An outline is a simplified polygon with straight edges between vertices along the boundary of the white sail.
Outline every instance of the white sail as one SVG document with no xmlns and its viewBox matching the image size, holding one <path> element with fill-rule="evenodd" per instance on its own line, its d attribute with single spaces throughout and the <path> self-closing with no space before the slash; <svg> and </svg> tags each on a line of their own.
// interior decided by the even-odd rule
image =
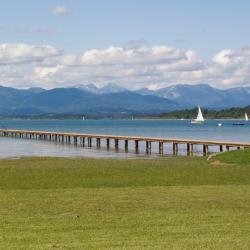
<svg viewBox="0 0 250 250">
<path fill-rule="evenodd" d="M 200 108 L 198 105 L 198 113 L 197 118 L 192 120 L 191 123 L 195 123 L 193 124 L 198 123 L 203 123 L 204 122 L 204 118 Z"/>
<path fill-rule="evenodd" d="M 248 117 L 247 113 L 245 113 L 245 120 L 248 121 L 249 120 Z"/>
<path fill-rule="evenodd" d="M 196 120 L 197 121 L 203 122 L 204 120 L 203 115 L 201 111 L 200 107 L 198 107 L 198 114 Z"/>
</svg>

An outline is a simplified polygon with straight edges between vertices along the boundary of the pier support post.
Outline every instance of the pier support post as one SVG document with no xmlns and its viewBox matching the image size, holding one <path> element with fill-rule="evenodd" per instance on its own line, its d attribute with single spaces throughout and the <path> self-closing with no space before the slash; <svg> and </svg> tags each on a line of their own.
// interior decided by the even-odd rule
<svg viewBox="0 0 250 250">
<path fill-rule="evenodd" d="M 92 138 L 90 137 L 88 137 L 88 147 L 91 147 L 92 145 Z"/>
<path fill-rule="evenodd" d="M 173 143 L 173 154 L 174 156 L 178 155 L 178 144 L 177 143 Z"/>
<path fill-rule="evenodd" d="M 76 147 L 77 143 L 77 136 L 74 136 L 74 144 Z"/>
<path fill-rule="evenodd" d="M 128 152 L 128 140 L 125 140 L 124 142 L 125 152 Z"/>
<path fill-rule="evenodd" d="M 119 140 L 117 139 L 114 140 L 115 144 L 115 150 L 118 150 L 119 148 Z"/>
<path fill-rule="evenodd" d="M 135 153 L 138 153 L 139 151 L 139 141 L 137 140 L 135 140 Z"/>
<path fill-rule="evenodd" d="M 204 144 L 203 147 L 203 154 L 205 157 L 208 153 L 208 145 Z"/>
<path fill-rule="evenodd" d="M 188 143 L 187 146 L 187 155 L 189 156 L 193 154 L 193 144 Z"/>
<path fill-rule="evenodd" d="M 159 154 L 161 154 L 162 156 L 163 152 L 163 142 L 159 142 Z"/>
<path fill-rule="evenodd" d="M 223 152 L 223 145 L 220 145 L 219 148 L 220 152 Z"/>
<path fill-rule="evenodd" d="M 96 138 L 96 147 L 99 148 L 100 148 L 101 140 L 100 138 Z"/>
<path fill-rule="evenodd" d="M 151 154 L 151 141 L 146 141 L 146 154 Z"/>
<path fill-rule="evenodd" d="M 230 147 L 231 146 L 226 145 L 226 151 L 229 151 Z"/>
<path fill-rule="evenodd" d="M 109 149 L 110 147 L 110 139 L 108 138 L 106 138 L 106 148 Z"/>
<path fill-rule="evenodd" d="M 84 148 L 85 144 L 85 137 L 82 137 L 82 145 Z"/>
</svg>

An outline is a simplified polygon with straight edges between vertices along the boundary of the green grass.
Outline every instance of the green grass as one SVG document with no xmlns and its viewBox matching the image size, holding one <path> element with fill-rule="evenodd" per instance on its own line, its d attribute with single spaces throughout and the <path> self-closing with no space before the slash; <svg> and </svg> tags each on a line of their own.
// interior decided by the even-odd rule
<svg viewBox="0 0 250 250">
<path fill-rule="evenodd" d="M 245 150 L 240 150 L 230 151 L 216 156 L 216 160 L 217 159 L 221 161 L 226 163 L 241 164 L 246 164 L 250 165 L 250 149 L 243 149 Z"/>
<path fill-rule="evenodd" d="M 0 160 L 0 249 L 249 249 L 250 245 L 250 163 L 230 164 L 230 154 L 236 154 L 232 152 L 216 157 L 227 163 L 214 164 L 201 157 L 173 157 L 156 160 L 112 160 L 41 158 L 31 158 L 16 160 Z"/>
</svg>

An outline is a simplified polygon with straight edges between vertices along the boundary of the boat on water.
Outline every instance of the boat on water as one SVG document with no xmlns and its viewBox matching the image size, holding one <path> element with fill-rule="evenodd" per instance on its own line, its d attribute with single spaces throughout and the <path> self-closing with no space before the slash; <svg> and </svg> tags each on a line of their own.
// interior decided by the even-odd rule
<svg viewBox="0 0 250 250">
<path fill-rule="evenodd" d="M 204 119 L 200 106 L 198 106 L 198 111 L 197 118 L 192 120 L 191 119 L 191 124 L 203 124 L 205 120 Z"/>
<path fill-rule="evenodd" d="M 232 124 L 235 126 L 243 126 L 246 124 L 241 122 L 237 122 Z M 249 120 L 248 115 L 249 114 L 245 113 L 245 121 L 248 121 Z"/>
<path fill-rule="evenodd" d="M 82 120 L 85 120 L 85 117 L 83 115 Z"/>
<path fill-rule="evenodd" d="M 237 126 L 244 126 L 246 124 L 239 122 L 235 122 L 237 123 L 233 123 L 232 125 Z"/>
<path fill-rule="evenodd" d="M 249 114 L 245 113 L 245 121 L 246 121 L 250 120 L 248 119 L 248 115 Z"/>
</svg>

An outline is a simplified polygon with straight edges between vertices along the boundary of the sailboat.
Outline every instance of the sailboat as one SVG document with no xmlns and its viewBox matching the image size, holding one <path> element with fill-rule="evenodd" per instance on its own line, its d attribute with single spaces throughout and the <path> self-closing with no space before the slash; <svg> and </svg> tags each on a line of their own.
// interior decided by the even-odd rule
<svg viewBox="0 0 250 250">
<path fill-rule="evenodd" d="M 241 122 L 235 122 L 237 123 L 233 123 L 233 125 L 238 125 L 242 126 L 246 124 Z M 249 120 L 248 117 L 247 113 L 245 113 L 245 121 L 248 121 Z"/>
<path fill-rule="evenodd" d="M 200 106 L 198 106 L 198 114 L 196 119 L 191 120 L 191 124 L 201 124 L 205 121 L 203 117 L 203 115 L 201 111 Z"/>
<path fill-rule="evenodd" d="M 245 121 L 246 121 L 250 120 L 248 119 L 248 115 L 249 114 L 245 113 Z"/>
</svg>

